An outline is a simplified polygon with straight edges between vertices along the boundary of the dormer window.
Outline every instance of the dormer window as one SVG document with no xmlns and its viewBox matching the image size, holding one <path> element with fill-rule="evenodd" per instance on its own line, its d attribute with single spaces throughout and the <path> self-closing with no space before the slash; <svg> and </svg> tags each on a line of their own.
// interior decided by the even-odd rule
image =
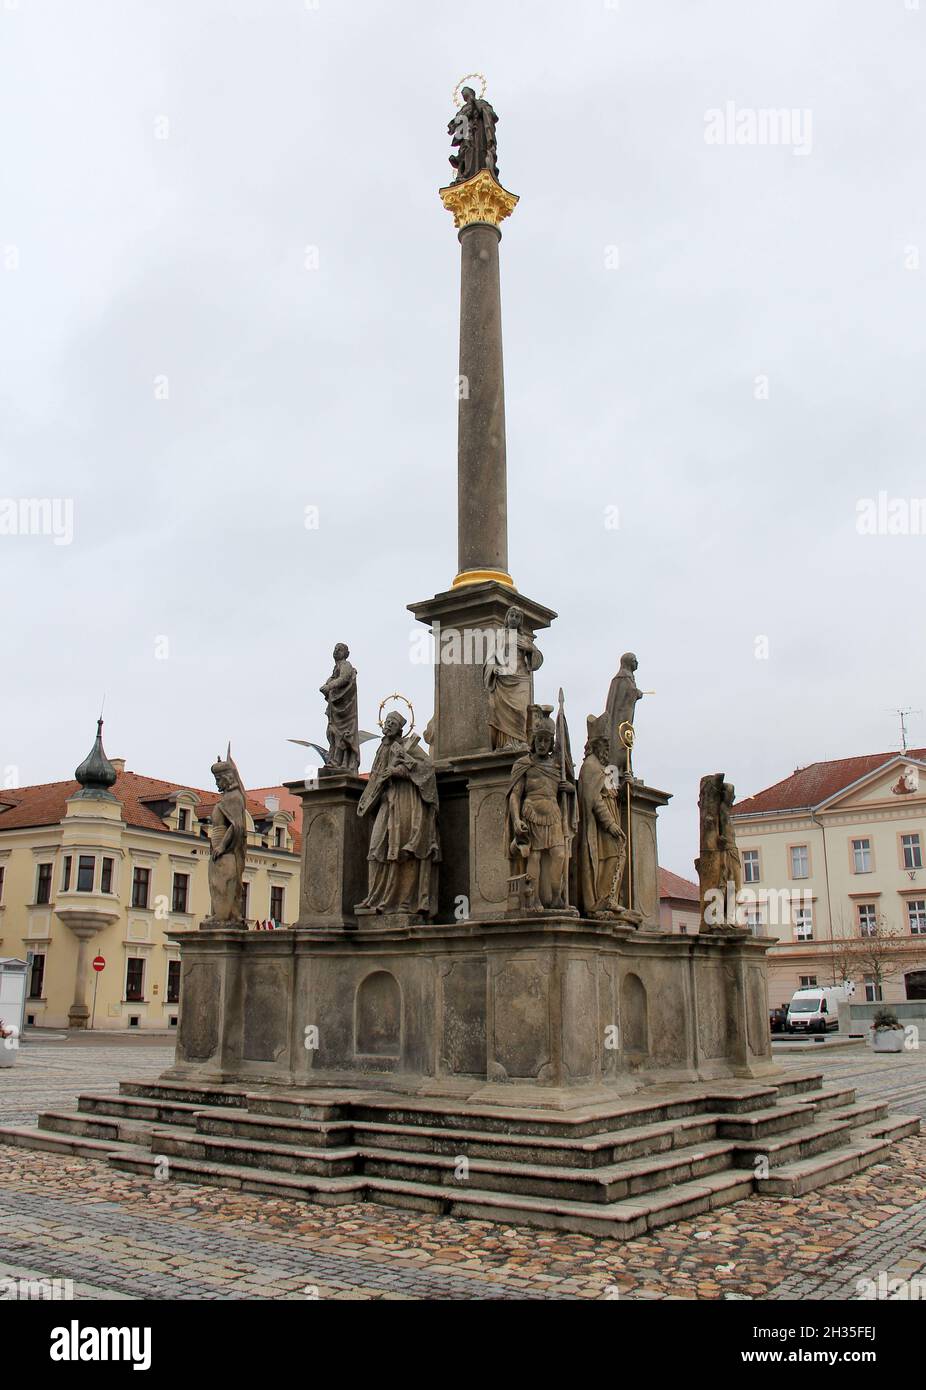
<svg viewBox="0 0 926 1390">
<path fill-rule="evenodd" d="M 276 848 L 285 848 L 284 831 L 282 827 L 276 827 L 274 833 L 274 843 Z"/>
<path fill-rule="evenodd" d="M 178 830 L 181 832 L 187 832 L 189 828 L 189 819 L 190 813 L 188 808 L 181 808 L 178 813 Z"/>
</svg>

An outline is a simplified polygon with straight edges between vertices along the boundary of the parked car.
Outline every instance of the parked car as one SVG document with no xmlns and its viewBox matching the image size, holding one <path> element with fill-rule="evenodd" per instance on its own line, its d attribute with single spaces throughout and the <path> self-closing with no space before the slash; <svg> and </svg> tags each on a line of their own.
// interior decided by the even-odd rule
<svg viewBox="0 0 926 1390">
<path fill-rule="evenodd" d="M 780 1033 L 788 1032 L 788 1007 L 786 1004 L 776 1008 L 771 1008 L 769 1012 L 770 1026 L 771 1034 Z"/>
</svg>

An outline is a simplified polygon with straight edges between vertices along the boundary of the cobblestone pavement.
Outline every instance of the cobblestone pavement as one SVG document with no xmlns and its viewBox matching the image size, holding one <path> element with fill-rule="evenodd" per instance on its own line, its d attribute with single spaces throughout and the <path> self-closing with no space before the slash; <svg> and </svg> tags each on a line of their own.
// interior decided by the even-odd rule
<svg viewBox="0 0 926 1390">
<path fill-rule="evenodd" d="M 186 1299 L 612 1299 L 842 1299 L 859 1297 L 868 1278 L 881 1298 L 892 1294 L 891 1280 L 921 1278 L 926 1296 L 926 1136 L 894 1145 L 889 1161 L 798 1201 L 754 1197 L 622 1245 L 590 1237 L 419 1215 L 370 1204 L 329 1208 L 205 1187 L 157 1182 L 120 1173 L 103 1163 L 0 1146 L 0 1279 L 13 1275 L 73 1280 L 75 1297 Z M 15 1068 L 0 1072 L 0 1112 L 5 1122 L 25 1122 L 40 1109 L 70 1104 L 80 1089 L 116 1089 L 118 1076 L 152 1076 L 165 1066 L 165 1049 L 44 1043 L 25 1046 Z M 898 1110 L 926 1115 L 926 1057 L 916 1054 L 882 1057 L 855 1049 L 785 1060 L 786 1067 L 824 1069 L 826 1081 L 856 1085 L 860 1096 L 885 1095 Z"/>
</svg>

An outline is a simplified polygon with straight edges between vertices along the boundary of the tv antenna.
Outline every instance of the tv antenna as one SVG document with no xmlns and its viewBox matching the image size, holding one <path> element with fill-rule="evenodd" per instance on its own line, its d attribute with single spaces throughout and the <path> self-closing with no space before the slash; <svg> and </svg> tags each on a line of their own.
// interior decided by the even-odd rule
<svg viewBox="0 0 926 1390">
<path fill-rule="evenodd" d="M 905 756 L 908 750 L 908 737 L 907 716 L 913 714 L 918 715 L 922 714 L 922 710 L 916 710 L 910 707 L 904 707 L 891 711 L 899 718 L 901 729 L 902 751 Z"/>
</svg>

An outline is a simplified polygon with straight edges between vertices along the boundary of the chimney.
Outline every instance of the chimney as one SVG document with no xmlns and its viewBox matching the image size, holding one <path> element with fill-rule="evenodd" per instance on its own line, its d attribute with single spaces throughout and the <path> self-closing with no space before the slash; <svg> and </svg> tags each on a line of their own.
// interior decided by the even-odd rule
<svg viewBox="0 0 926 1390">
<path fill-rule="evenodd" d="M 121 757 L 117 757 L 108 759 L 118 774 L 122 774 L 125 769 L 125 758 Z"/>
</svg>

